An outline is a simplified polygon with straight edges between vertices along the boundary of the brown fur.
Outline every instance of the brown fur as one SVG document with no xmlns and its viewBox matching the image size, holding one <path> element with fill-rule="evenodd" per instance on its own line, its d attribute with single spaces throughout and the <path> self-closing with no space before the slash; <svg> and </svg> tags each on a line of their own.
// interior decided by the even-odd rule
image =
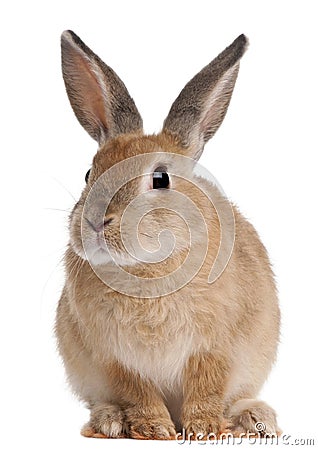
<svg viewBox="0 0 318 450">
<path fill-rule="evenodd" d="M 66 283 L 57 311 L 56 334 L 70 384 L 77 395 L 86 402 L 91 411 L 91 420 L 83 430 L 83 435 L 107 435 L 117 437 L 126 433 L 132 437 L 167 439 L 183 426 L 189 432 L 218 433 L 226 420 L 231 422 L 233 431 L 254 431 L 255 421 L 267 421 L 267 431 L 276 432 L 277 426 L 274 411 L 265 403 L 254 400 L 266 378 L 275 359 L 279 330 L 279 312 L 274 279 L 266 251 L 254 229 L 233 205 L 235 220 L 235 243 L 230 260 L 221 276 L 211 285 L 207 280 L 217 255 L 221 232 L 219 213 L 226 209 L 228 202 L 211 182 L 192 174 L 192 181 L 173 176 L 173 190 L 192 200 L 204 218 L 209 236 L 207 253 L 199 272 L 180 289 L 150 299 L 147 291 L 131 297 L 111 288 L 98 277 L 89 262 L 81 256 L 83 235 L 95 232 L 81 220 L 89 191 L 102 174 L 117 163 L 142 154 L 149 160 L 160 152 L 198 157 L 203 143 L 223 119 L 229 99 L 224 102 L 220 114 L 208 112 L 220 78 L 223 86 L 227 78 L 223 76 L 236 65 L 243 52 L 246 39 L 240 38 L 232 48 L 217 59 L 217 67 L 209 71 L 211 82 L 206 78 L 202 111 L 193 117 L 191 141 L 185 146 L 181 128 L 166 128 L 157 136 L 144 136 L 139 128 L 132 125 L 121 134 L 116 127 L 107 131 L 111 139 L 106 139 L 95 156 L 88 182 L 70 217 L 70 243 L 65 256 Z M 160 231 L 166 227 L 172 230 L 176 238 L 176 245 L 171 257 L 154 264 L 141 263 L 124 267 L 127 271 L 141 278 L 161 277 L 177 268 L 185 260 L 191 246 L 199 259 L 205 252 L 201 239 L 188 241 L 187 227 L 174 212 L 164 209 L 140 221 L 140 239 L 151 248 Z M 135 179 L 119 190 L 111 200 L 105 217 L 113 220 L 104 229 L 105 239 L 120 252 L 124 252 L 120 231 L 120 219 L 126 206 L 135 198 L 140 182 Z M 85 45 L 68 45 L 64 58 L 76 58 L 76 51 L 98 62 Z M 87 213 L 91 221 L 98 216 L 98 202 L 110 187 L 106 185 L 96 193 L 96 201 Z M 117 279 L 118 267 L 108 262 L 103 269 L 108 280 Z M 143 174 L 146 168 L 137 162 L 135 172 Z M 63 41 L 80 42 L 66 33 Z M 94 135 L 97 140 L 106 133 L 95 129 Z M 234 89 L 233 79 L 229 76 L 227 90 Z M 66 83 L 73 83 L 79 76 L 71 75 Z M 187 103 L 185 93 L 181 98 L 183 111 Z M 213 194 L 213 207 L 204 190 Z M 206 117 L 212 122 L 215 114 L 216 123 L 206 125 Z M 168 198 L 172 191 L 158 193 Z M 166 124 L 173 123 L 172 117 L 168 117 Z M 88 131 L 99 122 L 94 120 Z M 78 104 L 84 103 L 86 93 Z"/>
<path fill-rule="evenodd" d="M 197 433 L 198 431 L 206 436 L 213 430 L 217 435 L 221 430 L 221 426 L 223 418 L 225 387 L 224 381 L 228 376 L 229 367 L 228 366 L 227 358 L 221 355 L 202 354 L 198 354 L 190 357 L 184 370 L 183 377 L 183 404 L 181 416 L 181 422 L 187 431 Z"/>
</svg>

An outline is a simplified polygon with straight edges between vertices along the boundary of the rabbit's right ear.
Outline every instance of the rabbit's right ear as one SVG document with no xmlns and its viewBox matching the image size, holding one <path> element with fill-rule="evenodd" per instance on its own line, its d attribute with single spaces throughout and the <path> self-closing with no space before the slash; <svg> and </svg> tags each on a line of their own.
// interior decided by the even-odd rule
<svg viewBox="0 0 318 450">
<path fill-rule="evenodd" d="M 173 104 L 167 117 L 164 123 L 163 131 L 176 136 L 184 149 L 184 153 L 194 159 L 198 159 L 203 151 L 204 145 L 215 133 L 224 119 L 233 91 L 239 68 L 239 62 L 247 46 L 247 38 L 243 35 L 241 35 L 216 58 L 199 72 L 184 88 Z"/>
<path fill-rule="evenodd" d="M 142 131 L 142 120 L 133 100 L 130 96 L 124 84 L 114 71 L 86 46 L 76 34 L 71 31 L 64 31 L 61 38 L 63 76 L 69 100 L 76 116 L 81 124 L 91 136 L 101 145 L 107 140 L 120 134 Z"/>
</svg>

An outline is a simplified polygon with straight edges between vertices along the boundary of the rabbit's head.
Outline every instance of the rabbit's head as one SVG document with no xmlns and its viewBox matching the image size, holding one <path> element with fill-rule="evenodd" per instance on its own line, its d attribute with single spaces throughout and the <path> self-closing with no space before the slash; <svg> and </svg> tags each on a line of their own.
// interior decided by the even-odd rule
<svg viewBox="0 0 318 450">
<path fill-rule="evenodd" d="M 186 85 L 174 103 L 165 121 L 161 134 L 148 136 L 143 134 L 141 117 L 125 86 L 115 72 L 96 55 L 71 31 L 65 31 L 62 35 L 62 64 L 64 80 L 71 105 L 79 121 L 86 130 L 98 143 L 99 149 L 93 160 L 92 167 L 86 177 L 86 185 L 79 200 L 73 210 L 70 221 L 71 247 L 75 253 L 95 267 L 113 264 L 134 271 L 137 266 L 141 268 L 174 267 L 187 259 L 192 243 L 197 242 L 199 246 L 207 229 L 206 221 L 213 220 L 212 209 L 205 200 L 207 195 L 206 181 L 195 175 L 195 166 L 205 144 L 214 134 L 222 122 L 228 107 L 239 69 L 239 61 L 248 43 L 244 35 L 240 36 Z"/>
</svg>

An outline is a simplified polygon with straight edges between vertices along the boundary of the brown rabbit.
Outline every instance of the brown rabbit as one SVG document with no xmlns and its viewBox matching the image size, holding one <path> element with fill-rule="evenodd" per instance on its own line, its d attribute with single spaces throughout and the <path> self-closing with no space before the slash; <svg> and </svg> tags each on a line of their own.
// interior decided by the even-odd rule
<svg viewBox="0 0 318 450">
<path fill-rule="evenodd" d="M 172 106 L 160 134 L 148 136 L 143 134 L 141 117 L 125 86 L 113 70 L 105 64 L 70 30 L 62 34 L 62 63 L 64 80 L 72 107 L 80 123 L 100 146 L 86 179 L 87 183 L 70 216 L 70 242 L 65 256 L 66 282 L 57 310 L 56 335 L 70 385 L 79 398 L 90 408 L 90 421 L 83 429 L 83 435 L 127 436 L 158 439 L 167 439 L 183 429 L 188 433 L 219 434 L 225 422 L 233 433 L 255 432 L 257 422 L 265 423 L 267 433 L 277 432 L 276 415 L 273 409 L 256 398 L 276 358 L 280 317 L 274 279 L 266 251 L 254 229 L 224 195 L 214 181 L 198 174 L 198 160 L 205 144 L 220 126 L 228 107 L 239 69 L 239 62 L 247 46 L 247 38 L 241 35 L 186 85 Z"/>
</svg>

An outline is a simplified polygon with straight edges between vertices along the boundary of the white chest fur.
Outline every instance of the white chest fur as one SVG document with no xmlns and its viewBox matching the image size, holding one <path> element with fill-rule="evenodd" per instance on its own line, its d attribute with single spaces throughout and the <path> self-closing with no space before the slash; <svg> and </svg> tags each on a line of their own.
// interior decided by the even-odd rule
<svg viewBox="0 0 318 450">
<path fill-rule="evenodd" d="M 95 343 L 95 348 L 99 359 L 106 360 L 115 359 L 129 369 L 154 382 L 158 388 L 167 391 L 177 386 L 181 380 L 182 372 L 185 364 L 190 355 L 198 348 L 198 342 L 191 325 L 191 318 L 187 308 L 176 308 L 173 301 L 168 305 L 167 301 L 153 300 L 146 300 L 142 303 L 133 300 L 129 302 L 112 302 L 112 307 L 98 313 L 98 319 L 90 333 Z"/>
<path fill-rule="evenodd" d="M 134 327 L 134 329 L 129 330 L 119 329 L 117 340 L 117 344 L 113 349 L 116 359 L 128 368 L 153 381 L 159 388 L 163 389 L 173 387 L 181 381 L 181 377 L 184 365 L 191 354 L 194 350 L 193 341 L 193 334 L 188 330 L 173 334 L 170 332 L 160 338 L 155 335 L 156 330 L 145 332 L 138 327 Z"/>
</svg>

